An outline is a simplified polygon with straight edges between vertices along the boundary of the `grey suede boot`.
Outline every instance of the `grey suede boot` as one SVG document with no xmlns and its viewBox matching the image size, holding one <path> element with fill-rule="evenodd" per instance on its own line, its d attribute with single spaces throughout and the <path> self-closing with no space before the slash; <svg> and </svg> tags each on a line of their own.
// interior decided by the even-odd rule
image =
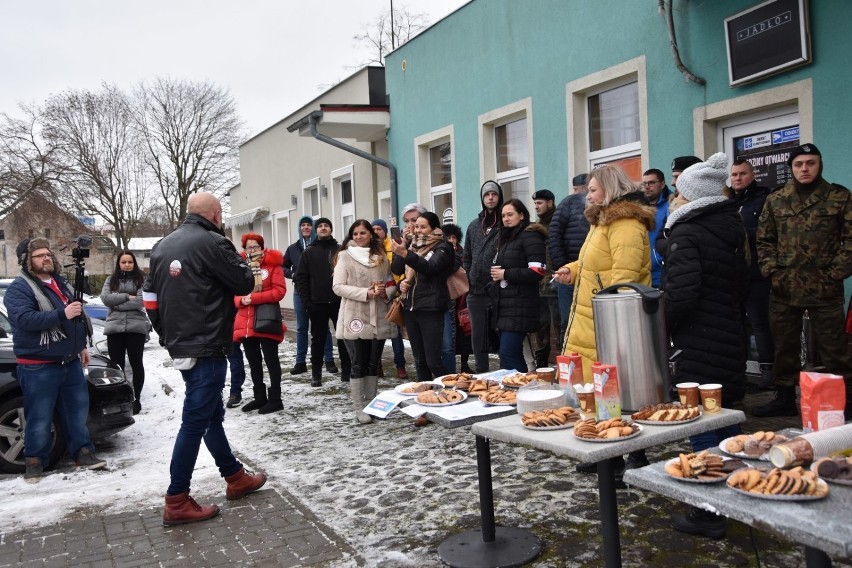
<svg viewBox="0 0 852 568">
<path fill-rule="evenodd" d="M 375 397 L 377 393 L 377 388 L 378 376 L 368 376 L 364 378 L 363 396 L 365 402 L 365 406 L 371 402 Z"/>
<path fill-rule="evenodd" d="M 372 422 L 372 417 L 362 411 L 365 405 L 364 398 L 364 390 L 366 378 L 350 378 L 351 396 L 357 420 L 359 424 L 368 424 Z"/>
</svg>

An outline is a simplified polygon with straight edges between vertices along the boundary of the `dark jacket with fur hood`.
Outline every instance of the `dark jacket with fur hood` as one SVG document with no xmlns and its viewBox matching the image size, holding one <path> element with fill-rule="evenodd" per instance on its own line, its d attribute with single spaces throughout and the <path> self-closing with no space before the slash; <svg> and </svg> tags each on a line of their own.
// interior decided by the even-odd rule
<svg viewBox="0 0 852 568">
<path fill-rule="evenodd" d="M 522 332 L 526 333 L 536 331 L 540 327 L 539 316 L 539 285 L 543 277 L 546 259 L 545 246 L 548 231 L 540 223 L 531 223 L 513 237 L 499 245 L 494 266 L 505 268 L 504 281 L 499 283 L 492 281 L 491 288 L 496 317 L 496 330 Z"/>
<path fill-rule="evenodd" d="M 693 381 L 701 383 L 716 382 L 723 384 L 723 404 L 729 408 L 734 401 L 742 400 L 745 392 L 746 336 L 744 326 L 744 301 L 747 295 L 750 277 L 745 254 L 746 241 L 743 223 L 734 202 L 728 200 L 700 207 L 685 214 L 667 229 L 667 247 L 662 278 L 667 326 L 676 350 L 682 350 L 676 361 L 675 382 Z"/>
</svg>

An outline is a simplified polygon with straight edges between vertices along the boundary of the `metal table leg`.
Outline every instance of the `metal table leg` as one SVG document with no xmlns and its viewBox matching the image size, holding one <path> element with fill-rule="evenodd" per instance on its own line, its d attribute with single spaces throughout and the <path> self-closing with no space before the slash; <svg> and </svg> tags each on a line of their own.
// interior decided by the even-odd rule
<svg viewBox="0 0 852 568">
<path fill-rule="evenodd" d="M 521 566 L 534 560 L 540 553 L 543 547 L 542 542 L 528 530 L 509 527 L 499 527 L 495 525 L 491 468 L 490 445 L 488 439 L 476 435 L 477 467 L 480 498 L 481 528 L 467 531 L 451 536 L 438 546 L 438 555 L 442 562 L 456 568 L 505 568 Z"/>
<path fill-rule="evenodd" d="M 832 568 L 832 563 L 831 558 L 823 551 L 809 546 L 805 546 L 805 559 L 807 568 Z"/>
<path fill-rule="evenodd" d="M 613 459 L 609 459 L 597 463 L 599 494 L 599 509 L 601 515 L 605 568 L 621 568 L 622 564 L 618 521 L 617 502 Z"/>
</svg>

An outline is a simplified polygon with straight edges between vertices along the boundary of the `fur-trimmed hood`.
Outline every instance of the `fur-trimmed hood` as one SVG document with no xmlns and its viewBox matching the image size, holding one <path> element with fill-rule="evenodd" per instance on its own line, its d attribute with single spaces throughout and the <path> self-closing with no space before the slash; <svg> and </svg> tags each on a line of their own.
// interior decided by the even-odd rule
<svg viewBox="0 0 852 568">
<path fill-rule="evenodd" d="M 642 192 L 634 192 L 618 199 L 605 206 L 599 205 L 589 205 L 585 210 L 584 214 L 591 225 L 606 226 L 620 219 L 636 219 L 643 223 L 649 231 L 654 230 L 656 223 L 656 212 L 654 207 L 649 205 Z"/>
<path fill-rule="evenodd" d="M 523 230 L 526 232 L 537 232 L 542 235 L 546 240 L 549 233 L 547 227 L 540 223 L 536 222 L 532 222 Z"/>
</svg>

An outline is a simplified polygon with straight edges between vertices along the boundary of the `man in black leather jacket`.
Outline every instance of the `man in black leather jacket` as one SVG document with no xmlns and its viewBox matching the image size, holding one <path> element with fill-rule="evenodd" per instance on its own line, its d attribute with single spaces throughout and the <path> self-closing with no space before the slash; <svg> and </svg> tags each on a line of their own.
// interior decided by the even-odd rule
<svg viewBox="0 0 852 568">
<path fill-rule="evenodd" d="M 218 505 L 200 506 L 189 495 L 192 474 L 202 438 L 227 483 L 226 496 L 228 500 L 238 499 L 259 488 L 266 482 L 266 474 L 248 472 L 234 456 L 223 428 L 224 410 L 222 396 L 226 375 L 226 355 L 231 351 L 234 314 L 234 296 L 250 293 L 254 286 L 252 271 L 221 230 L 222 210 L 218 199 L 210 193 L 195 193 L 189 199 L 187 205 L 188 214 L 182 225 L 155 245 L 151 254 L 151 269 L 143 290 L 143 299 L 152 323 L 182 376 L 186 387 L 181 426 L 174 445 L 170 468 L 171 482 L 167 491 L 163 525 L 168 526 L 206 520 L 219 514 Z"/>
</svg>

